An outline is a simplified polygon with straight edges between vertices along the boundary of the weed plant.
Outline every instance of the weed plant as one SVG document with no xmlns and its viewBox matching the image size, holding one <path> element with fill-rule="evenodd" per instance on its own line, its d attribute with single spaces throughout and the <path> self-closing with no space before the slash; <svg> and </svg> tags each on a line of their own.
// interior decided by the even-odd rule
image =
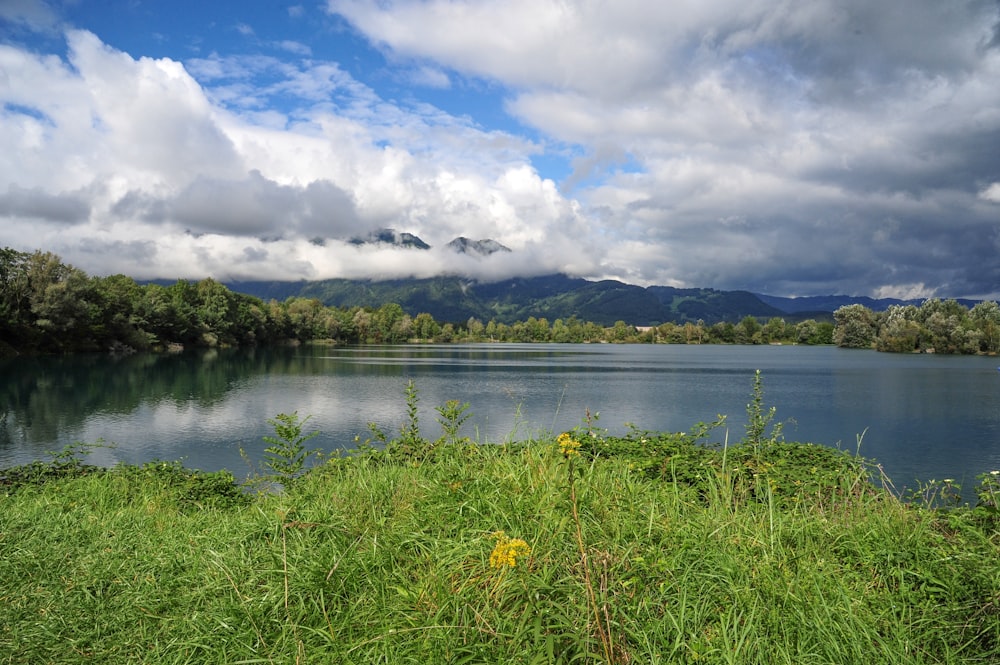
<svg viewBox="0 0 1000 665">
<path fill-rule="evenodd" d="M 806 663 L 1000 663 L 1000 541 L 997 474 L 981 477 L 975 505 L 929 506 L 904 502 L 886 487 L 874 484 L 865 460 L 830 448 L 779 441 L 712 442 L 722 422 L 695 426 L 690 434 L 636 432 L 610 438 L 589 419 L 573 431 L 502 445 L 477 445 L 456 435 L 465 409 L 457 402 L 440 411 L 443 437 L 424 440 L 412 418 L 394 439 L 315 465 L 279 492 L 244 493 L 229 475 L 197 474 L 168 463 L 56 476 L 0 496 L 0 663 Z"/>
</svg>

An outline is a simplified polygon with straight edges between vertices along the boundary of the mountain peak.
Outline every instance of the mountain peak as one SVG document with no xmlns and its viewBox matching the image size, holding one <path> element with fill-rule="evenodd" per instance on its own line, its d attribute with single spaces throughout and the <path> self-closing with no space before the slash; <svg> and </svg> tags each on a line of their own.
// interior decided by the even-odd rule
<svg viewBox="0 0 1000 665">
<path fill-rule="evenodd" d="M 349 240 L 350 243 L 355 245 L 378 244 L 384 244 L 407 248 L 424 250 L 431 249 L 429 245 L 417 236 L 407 232 L 398 232 L 394 229 L 390 228 L 384 228 L 370 232 L 367 236 L 361 237 L 355 237 Z"/>
<path fill-rule="evenodd" d="M 458 253 L 467 254 L 473 254 L 483 256 L 487 256 L 497 252 L 511 252 L 511 249 L 492 239 L 471 240 L 465 237 L 458 237 L 447 244 L 447 247 Z"/>
</svg>

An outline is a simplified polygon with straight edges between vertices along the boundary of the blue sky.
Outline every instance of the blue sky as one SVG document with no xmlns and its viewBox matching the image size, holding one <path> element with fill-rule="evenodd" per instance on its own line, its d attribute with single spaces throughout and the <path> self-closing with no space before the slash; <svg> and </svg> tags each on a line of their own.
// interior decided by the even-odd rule
<svg viewBox="0 0 1000 665">
<path fill-rule="evenodd" d="M 0 246 L 51 251 L 92 274 L 123 273 L 139 278 L 298 279 L 419 276 L 454 272 L 485 280 L 556 272 L 635 283 L 750 290 L 778 295 L 852 294 L 878 296 L 1000 297 L 1000 5 L 994 0 L 720 0 L 662 3 L 634 0 L 330 0 L 319 2 L 1 0 L 0 16 Z M 384 227 L 416 234 L 433 247 L 426 252 L 348 242 Z M 513 251 L 484 257 L 455 254 L 445 246 L 457 236 L 497 239 Z"/>
</svg>

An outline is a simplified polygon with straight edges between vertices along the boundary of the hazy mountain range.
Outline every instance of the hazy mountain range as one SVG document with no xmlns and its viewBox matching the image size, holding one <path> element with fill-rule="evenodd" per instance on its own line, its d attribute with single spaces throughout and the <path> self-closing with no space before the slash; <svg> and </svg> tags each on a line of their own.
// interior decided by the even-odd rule
<svg viewBox="0 0 1000 665">
<path fill-rule="evenodd" d="M 226 283 L 231 290 L 266 299 L 283 300 L 293 296 L 318 299 L 326 305 L 340 307 L 363 306 L 376 308 L 386 303 L 398 303 L 411 317 L 425 311 L 441 322 L 465 322 L 472 316 L 484 322 L 491 320 L 508 324 L 534 317 L 550 320 L 575 318 L 609 326 L 620 320 L 632 325 L 646 326 L 669 322 L 679 323 L 703 321 L 707 326 L 722 321 L 737 322 L 747 316 L 762 318 L 780 317 L 790 322 L 807 319 L 832 320 L 832 312 L 844 305 L 859 303 L 877 312 L 895 304 L 920 304 L 921 300 L 878 299 L 837 295 L 790 298 L 740 291 L 722 291 L 710 288 L 643 287 L 612 280 L 595 281 L 558 274 L 540 276 L 508 279 L 489 283 L 461 276 L 441 276 L 432 278 L 376 280 L 334 279 L 315 281 L 247 281 Z M 350 241 L 356 244 L 393 245 L 408 252 L 428 250 L 431 246 L 413 234 L 387 228 Z M 472 240 L 459 236 L 445 246 L 451 250 L 488 259 L 491 254 L 512 251 L 493 239 Z M 963 301 L 968 307 L 975 303 Z"/>
<path fill-rule="evenodd" d="M 845 296 L 824 296 L 804 298 L 783 298 L 741 291 L 724 291 L 708 288 L 641 287 L 611 280 L 595 281 L 556 274 L 484 283 L 457 276 L 445 276 L 426 279 L 351 280 L 228 282 L 229 289 L 266 299 L 283 300 L 292 296 L 318 299 L 326 305 L 342 307 L 363 306 L 376 308 L 386 303 L 397 303 L 412 316 L 425 311 L 441 322 L 465 322 L 472 316 L 486 323 L 491 319 L 508 324 L 533 317 L 551 320 L 573 318 L 609 326 L 620 320 L 639 326 L 702 321 L 709 325 L 722 321 L 737 322 L 748 315 L 760 318 L 780 317 L 791 323 L 805 319 L 832 320 L 832 312 L 842 305 L 860 303 L 878 312 L 894 304 L 918 304 L 922 302 Z"/>
</svg>

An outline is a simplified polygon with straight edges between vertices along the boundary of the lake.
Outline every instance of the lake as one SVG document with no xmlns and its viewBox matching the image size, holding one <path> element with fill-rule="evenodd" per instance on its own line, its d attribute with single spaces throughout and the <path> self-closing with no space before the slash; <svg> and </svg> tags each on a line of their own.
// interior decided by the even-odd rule
<svg viewBox="0 0 1000 665">
<path fill-rule="evenodd" d="M 425 438 L 442 434 L 435 407 L 453 399 L 468 403 L 471 416 L 461 433 L 487 444 L 569 429 L 582 423 L 588 411 L 599 415 L 598 426 L 615 435 L 629 430 L 686 431 L 694 424 L 727 415 L 725 430 L 716 430 L 711 439 L 737 441 L 743 434 L 756 368 L 762 371 L 765 406 L 775 406 L 787 440 L 820 443 L 854 451 L 861 436 L 860 454 L 877 460 L 899 487 L 917 480 L 951 478 L 971 484 L 976 474 L 1000 468 L 1000 373 L 997 358 L 887 354 L 830 347 L 633 345 L 477 344 L 342 347 L 310 345 L 288 348 L 203 350 L 174 355 L 88 356 L 0 359 L 0 468 L 25 463 L 76 442 L 109 444 L 92 450 L 87 461 L 103 465 L 173 459 L 203 470 L 228 469 L 241 478 L 260 460 L 263 436 L 273 431 L 266 421 L 281 412 L 312 416 L 305 431 L 321 430 L 311 443 L 327 451 L 352 448 L 370 436 L 369 421 L 394 435 L 406 420 L 405 388 L 412 379 L 419 394 L 419 425 Z"/>
</svg>

